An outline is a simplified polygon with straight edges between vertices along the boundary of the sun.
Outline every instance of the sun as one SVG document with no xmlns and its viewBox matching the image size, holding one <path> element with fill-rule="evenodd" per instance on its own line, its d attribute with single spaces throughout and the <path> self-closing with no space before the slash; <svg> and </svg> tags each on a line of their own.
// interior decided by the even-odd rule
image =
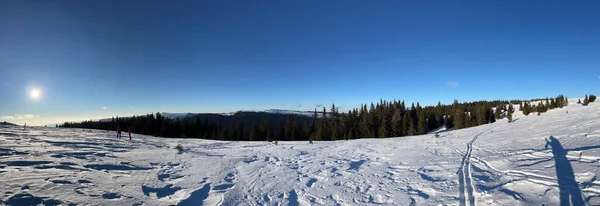
<svg viewBox="0 0 600 206">
<path fill-rule="evenodd" d="M 39 98 L 41 95 L 41 91 L 38 89 L 32 89 L 30 92 L 30 97 L 33 99 L 39 99 Z"/>
</svg>

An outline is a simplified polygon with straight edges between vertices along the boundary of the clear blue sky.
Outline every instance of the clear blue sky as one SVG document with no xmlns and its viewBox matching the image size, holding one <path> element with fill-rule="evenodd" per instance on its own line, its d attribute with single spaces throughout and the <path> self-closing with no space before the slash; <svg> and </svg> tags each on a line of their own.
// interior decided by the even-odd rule
<svg viewBox="0 0 600 206">
<path fill-rule="evenodd" d="M 329 108 L 333 102 L 345 111 L 362 103 L 383 100 L 419 101 L 424 105 L 442 102 L 502 99 L 523 99 L 564 94 L 570 97 L 580 97 L 587 93 L 597 93 L 600 86 L 600 1 L 391 1 L 345 1 L 340 0 L 308 1 L 265 0 L 249 1 L 0 1 L 0 118 L 19 123 L 42 124 L 84 119 L 156 112 L 227 112 L 239 110 L 288 109 L 313 110 L 319 103 Z M 29 91 L 34 88 L 41 90 L 41 97 L 32 100 Z"/>
</svg>

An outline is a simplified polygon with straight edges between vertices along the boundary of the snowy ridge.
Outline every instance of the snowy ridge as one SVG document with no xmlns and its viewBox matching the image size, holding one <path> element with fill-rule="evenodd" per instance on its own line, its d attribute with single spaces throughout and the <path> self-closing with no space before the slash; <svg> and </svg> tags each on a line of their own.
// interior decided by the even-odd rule
<svg viewBox="0 0 600 206">
<path fill-rule="evenodd" d="M 550 110 L 540 116 L 534 115 L 525 116 L 517 111 L 512 124 L 503 119 L 495 123 L 464 129 L 439 132 L 439 138 L 428 135 L 381 139 L 365 139 L 329 142 L 281 142 L 277 145 L 265 142 L 237 142 L 194 139 L 168 139 L 134 134 L 131 141 L 115 138 L 115 133 L 97 130 L 33 127 L 26 130 L 17 126 L 0 127 L 0 192 L 0 205 L 67 205 L 71 203 L 81 205 L 345 205 L 600 205 L 600 183 L 598 179 L 600 163 L 600 103 L 594 102 L 587 106 L 571 103 L 566 108 Z M 180 143 L 184 149 L 180 153 L 174 147 Z"/>
<path fill-rule="evenodd" d="M 313 116 L 314 112 L 308 111 L 287 110 L 277 109 L 268 109 L 263 111 L 255 110 L 240 110 L 235 112 L 223 113 L 189 113 L 191 112 L 185 113 L 177 113 L 161 112 L 160 114 L 165 117 L 171 119 L 175 120 L 176 119 L 182 119 L 195 117 L 195 116 L 203 114 L 216 114 L 226 116 L 231 116 L 237 114 L 235 113 L 248 112 L 254 112 L 258 113 L 263 112 L 271 114 L 288 114 L 308 116 Z M 104 118 L 97 121 L 107 122 L 105 121 L 110 121 L 113 119 L 111 118 Z M 319 112 L 317 116 L 322 117 L 322 112 Z M 131 116 L 127 116 L 125 117 L 119 117 L 122 118 L 131 118 Z M 143 115 L 135 115 L 138 116 L 145 116 Z"/>
</svg>

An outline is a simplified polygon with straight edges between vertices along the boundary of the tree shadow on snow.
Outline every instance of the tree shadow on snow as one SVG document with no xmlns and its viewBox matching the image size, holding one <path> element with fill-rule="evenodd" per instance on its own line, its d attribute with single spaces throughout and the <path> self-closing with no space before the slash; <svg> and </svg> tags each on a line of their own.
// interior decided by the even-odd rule
<svg viewBox="0 0 600 206">
<path fill-rule="evenodd" d="M 574 172 L 572 166 L 570 162 L 566 157 L 567 153 L 559 141 L 554 136 L 549 136 L 550 142 L 546 138 L 546 143 L 545 147 L 551 146 L 555 162 L 556 175 L 558 180 L 561 206 L 567 205 L 566 206 L 570 205 L 570 201 L 574 205 L 584 205 L 584 200 L 583 200 L 581 191 L 575 179 Z"/>
</svg>

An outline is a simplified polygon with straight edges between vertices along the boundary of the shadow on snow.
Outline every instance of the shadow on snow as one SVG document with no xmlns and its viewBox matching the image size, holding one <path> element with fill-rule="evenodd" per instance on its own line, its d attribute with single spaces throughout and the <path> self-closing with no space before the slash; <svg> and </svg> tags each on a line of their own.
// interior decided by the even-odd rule
<svg viewBox="0 0 600 206">
<path fill-rule="evenodd" d="M 552 152 L 554 157 L 555 162 L 556 174 L 558 181 L 559 186 L 560 198 L 561 205 L 570 205 L 571 202 L 573 206 L 574 205 L 584 205 L 584 202 L 581 191 L 575 179 L 574 172 L 570 161 L 566 158 L 567 152 L 563 147 L 559 141 L 559 140 L 552 136 L 549 136 L 550 141 L 546 140 L 546 149 L 549 144 L 552 148 Z"/>
</svg>

